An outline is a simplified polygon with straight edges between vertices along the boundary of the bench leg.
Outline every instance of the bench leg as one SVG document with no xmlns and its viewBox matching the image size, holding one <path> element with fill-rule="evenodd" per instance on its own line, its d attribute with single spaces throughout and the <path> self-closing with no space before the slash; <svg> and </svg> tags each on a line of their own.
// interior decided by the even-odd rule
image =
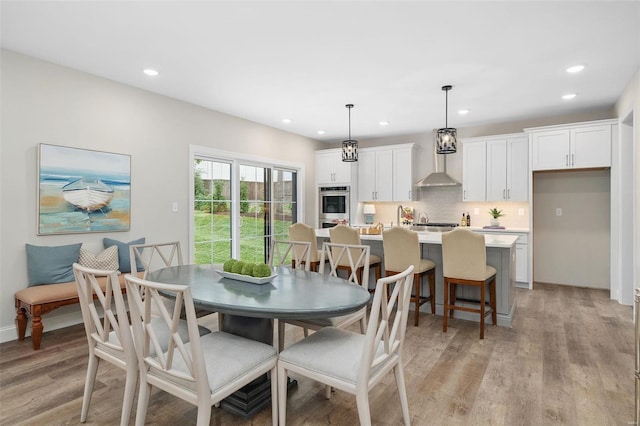
<svg viewBox="0 0 640 426">
<path fill-rule="evenodd" d="M 24 308 L 20 307 L 17 310 L 16 320 L 16 324 L 18 333 L 18 338 L 21 342 L 25 339 L 26 329 L 28 321 L 28 317 L 25 314 Z"/>
<path fill-rule="evenodd" d="M 41 320 L 41 316 L 32 316 L 32 322 L 31 333 L 33 349 L 37 351 L 40 347 L 43 331 L 43 325 Z"/>
</svg>

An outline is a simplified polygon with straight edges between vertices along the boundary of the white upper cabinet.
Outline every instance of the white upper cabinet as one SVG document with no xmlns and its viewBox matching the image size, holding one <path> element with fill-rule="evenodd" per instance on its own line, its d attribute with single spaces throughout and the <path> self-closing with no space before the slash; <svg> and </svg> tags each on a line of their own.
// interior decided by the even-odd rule
<svg viewBox="0 0 640 426">
<path fill-rule="evenodd" d="M 531 164 L 532 170 L 557 170 L 577 168 L 611 167 L 611 150 L 612 126 L 616 122 L 612 120 L 604 120 L 602 121 L 560 126 L 553 126 L 530 129 L 524 129 L 530 133 L 531 149 Z"/>
<path fill-rule="evenodd" d="M 485 141 L 463 141 L 462 147 L 463 167 L 463 180 L 462 184 L 463 192 L 463 201 L 486 201 L 486 145 Z"/>
<path fill-rule="evenodd" d="M 414 144 L 404 144 L 402 145 L 360 149 L 358 155 L 358 189 L 357 200 L 362 201 L 408 201 L 414 199 L 412 190 L 415 177 Z"/>
<path fill-rule="evenodd" d="M 342 153 L 341 149 L 330 149 L 326 150 L 316 151 L 316 185 L 337 184 L 350 184 L 351 180 L 352 166 L 354 163 L 342 161 Z"/>
<path fill-rule="evenodd" d="M 486 141 L 487 185 L 486 201 L 528 201 L 528 194 L 529 165 L 528 160 L 528 140 L 527 136 L 490 140 Z"/>
</svg>

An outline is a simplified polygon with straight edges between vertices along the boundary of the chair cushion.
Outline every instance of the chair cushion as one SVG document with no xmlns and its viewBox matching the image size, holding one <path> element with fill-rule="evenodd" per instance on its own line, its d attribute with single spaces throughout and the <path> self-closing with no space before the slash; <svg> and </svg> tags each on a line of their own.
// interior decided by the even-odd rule
<svg viewBox="0 0 640 426">
<path fill-rule="evenodd" d="M 119 269 L 121 273 L 127 273 L 131 272 L 130 253 L 129 246 L 139 244 L 144 244 L 146 240 L 144 237 L 139 239 L 128 242 L 130 243 L 125 243 L 114 239 L 108 238 L 104 238 L 103 241 L 104 249 L 114 245 L 118 247 L 118 257 Z M 144 270 L 143 265 L 136 259 L 136 267 L 138 272 Z"/>
<path fill-rule="evenodd" d="M 204 356 L 206 369 L 211 391 L 214 392 L 234 381 L 239 379 L 248 372 L 270 360 L 277 360 L 277 353 L 274 347 L 266 344 L 224 332 L 214 332 L 201 337 L 200 341 Z M 174 369 L 189 374 L 181 356 L 176 356 L 174 363 Z M 191 349 L 190 344 L 185 344 L 187 350 Z"/>
<path fill-rule="evenodd" d="M 285 362 L 350 383 L 355 385 L 359 369 L 366 336 L 341 329 L 330 327 L 326 327 L 306 338 L 297 342 L 280 353 L 279 358 Z M 371 375 L 385 364 L 381 363 L 372 369 Z M 378 353 L 382 353 L 382 347 L 378 348 Z"/>
<path fill-rule="evenodd" d="M 73 263 L 78 262 L 79 253 L 82 243 L 58 246 L 38 246 L 26 244 L 28 282 L 29 286 L 64 283 L 74 280 Z"/>
<path fill-rule="evenodd" d="M 430 270 L 436 267 L 436 263 L 431 260 L 427 259 L 420 259 L 419 265 L 418 266 L 418 270 L 414 272 L 419 274 Z"/>
<path fill-rule="evenodd" d="M 370 256 L 370 265 L 373 265 L 377 263 L 381 263 L 381 259 L 379 256 L 372 254 Z"/>
</svg>

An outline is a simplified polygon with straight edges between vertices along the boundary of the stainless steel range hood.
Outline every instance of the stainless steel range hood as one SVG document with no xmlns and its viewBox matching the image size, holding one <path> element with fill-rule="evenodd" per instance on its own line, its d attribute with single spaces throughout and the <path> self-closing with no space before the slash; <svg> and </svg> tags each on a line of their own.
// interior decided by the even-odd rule
<svg viewBox="0 0 640 426">
<path fill-rule="evenodd" d="M 439 187 L 458 186 L 462 184 L 453 178 L 446 173 L 446 155 L 438 154 L 434 143 L 434 172 L 422 179 L 416 183 L 416 187 Z M 442 171 L 439 167 L 439 160 L 442 162 Z M 443 158 L 439 159 L 441 155 Z"/>
</svg>

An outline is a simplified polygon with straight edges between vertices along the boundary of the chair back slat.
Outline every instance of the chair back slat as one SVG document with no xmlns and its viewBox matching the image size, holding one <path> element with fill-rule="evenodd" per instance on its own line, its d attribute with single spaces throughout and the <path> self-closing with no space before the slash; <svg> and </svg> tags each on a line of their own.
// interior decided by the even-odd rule
<svg viewBox="0 0 640 426">
<path fill-rule="evenodd" d="M 385 362 L 392 357 L 400 357 L 406 330 L 413 276 L 414 267 L 411 265 L 401 273 L 389 277 L 381 278 L 377 282 L 369 319 L 360 367 L 357 378 L 358 386 L 364 386 L 368 383 L 371 371 L 377 365 Z"/>
<path fill-rule="evenodd" d="M 174 242 L 143 244 L 132 245 L 129 249 L 130 251 L 131 273 L 136 275 L 139 271 L 138 265 L 141 265 L 143 273 L 142 278 L 146 279 L 148 273 L 156 269 L 171 266 L 178 266 L 183 265 L 183 259 L 179 240 Z"/>
<path fill-rule="evenodd" d="M 126 277 L 129 298 L 134 300 L 130 305 L 135 344 L 140 365 L 145 367 L 143 373 L 161 380 L 192 391 L 201 390 L 207 392 L 209 385 L 201 345 L 193 301 L 189 286 L 156 283 L 128 275 Z M 179 324 L 183 307 L 187 324 L 189 339 L 184 341 L 179 332 Z M 164 299 L 168 295 L 175 300 L 172 309 L 167 308 Z M 164 333 L 159 333 L 158 321 L 162 321 Z"/>
<path fill-rule="evenodd" d="M 289 267 L 294 264 L 296 269 L 310 270 L 310 264 L 311 242 L 278 240 L 272 240 L 270 253 L 268 263 L 270 267 L 278 267 L 282 266 Z"/>
<path fill-rule="evenodd" d="M 370 265 L 370 247 L 367 245 L 360 245 L 342 244 L 330 242 L 324 242 L 322 248 L 319 272 L 324 273 L 326 261 L 329 265 L 329 275 L 338 277 L 338 270 L 342 267 L 348 267 L 350 271 L 347 280 L 356 284 L 360 285 L 366 289 L 368 288 L 369 273 Z M 357 270 L 362 267 L 362 282 L 359 282 Z"/>
</svg>

